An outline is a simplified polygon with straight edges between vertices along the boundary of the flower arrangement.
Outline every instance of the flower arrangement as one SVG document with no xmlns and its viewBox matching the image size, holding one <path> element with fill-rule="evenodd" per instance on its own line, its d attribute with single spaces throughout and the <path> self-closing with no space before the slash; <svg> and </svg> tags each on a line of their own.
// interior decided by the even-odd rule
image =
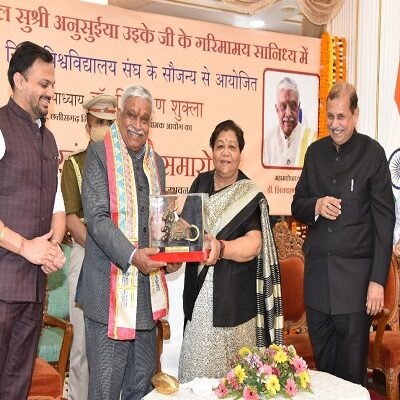
<svg viewBox="0 0 400 400">
<path fill-rule="evenodd" d="M 302 358 L 298 356 L 293 346 L 277 345 L 273 344 L 265 349 L 254 348 L 250 349 L 245 347 L 240 350 L 239 354 L 232 359 L 231 365 L 231 369 L 225 377 L 221 379 L 219 385 L 214 391 L 218 398 L 229 398 L 249 400 L 257 400 L 274 398 L 277 395 L 282 395 L 288 398 L 295 396 L 300 391 L 307 391 L 311 392 L 311 381 L 306 362 Z"/>
<path fill-rule="evenodd" d="M 345 38 L 335 36 L 331 36 L 328 32 L 324 32 L 321 37 L 321 59 L 320 74 L 319 97 L 319 123 L 318 138 L 324 137 L 328 135 L 328 130 L 326 124 L 326 99 L 330 89 L 334 83 L 341 81 L 346 81 L 346 77 L 347 73 L 346 68 L 347 47 Z"/>
</svg>

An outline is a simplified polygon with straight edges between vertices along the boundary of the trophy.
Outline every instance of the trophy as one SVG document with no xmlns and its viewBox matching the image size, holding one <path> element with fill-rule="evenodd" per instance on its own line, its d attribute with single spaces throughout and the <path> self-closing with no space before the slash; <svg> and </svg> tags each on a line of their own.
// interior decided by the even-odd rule
<svg viewBox="0 0 400 400">
<path fill-rule="evenodd" d="M 149 221 L 150 243 L 150 247 L 159 247 L 160 253 L 150 256 L 151 259 L 164 261 L 169 263 L 176 262 L 201 262 L 207 259 L 209 250 L 204 241 L 204 233 L 207 220 L 205 208 L 205 203 L 208 198 L 207 194 L 199 193 L 194 194 L 177 194 L 155 195 L 150 196 Z"/>
</svg>

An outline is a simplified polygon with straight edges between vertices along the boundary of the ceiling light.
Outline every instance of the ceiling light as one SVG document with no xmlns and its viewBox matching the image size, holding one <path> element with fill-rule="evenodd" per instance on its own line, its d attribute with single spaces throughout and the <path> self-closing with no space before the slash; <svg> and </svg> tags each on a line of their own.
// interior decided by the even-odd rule
<svg viewBox="0 0 400 400">
<path fill-rule="evenodd" d="M 289 5 L 281 7 L 281 11 L 284 12 L 294 12 L 298 11 L 298 8 L 294 6 Z"/>
<path fill-rule="evenodd" d="M 249 27 L 254 28 L 261 28 L 265 26 L 265 22 L 262 20 L 253 20 L 249 22 Z"/>
</svg>

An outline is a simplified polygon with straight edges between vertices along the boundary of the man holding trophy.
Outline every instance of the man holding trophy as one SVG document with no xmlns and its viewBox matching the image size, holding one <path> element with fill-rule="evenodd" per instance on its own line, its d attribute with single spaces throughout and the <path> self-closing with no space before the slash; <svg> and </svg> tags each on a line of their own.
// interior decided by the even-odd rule
<svg viewBox="0 0 400 400">
<path fill-rule="evenodd" d="M 163 269 L 173 273 L 181 264 L 169 264 L 164 261 L 151 260 L 150 256 L 159 253 L 158 248 L 149 248 L 149 195 L 160 194 L 165 191 L 165 170 L 162 159 L 154 150 L 151 142 L 148 138 L 152 111 L 152 97 L 148 90 L 140 86 L 133 86 L 126 89 L 121 98 L 121 107 L 117 113 L 117 119 L 103 141 L 93 143 L 87 154 L 82 190 L 82 199 L 87 229 L 87 236 L 81 280 L 78 284 L 77 299 L 83 306 L 86 330 L 86 344 L 89 369 L 89 399 L 116 400 L 121 399 L 140 400 L 152 389 L 151 380 L 156 368 L 156 320 L 167 315 L 168 311 L 167 289 Z"/>
</svg>

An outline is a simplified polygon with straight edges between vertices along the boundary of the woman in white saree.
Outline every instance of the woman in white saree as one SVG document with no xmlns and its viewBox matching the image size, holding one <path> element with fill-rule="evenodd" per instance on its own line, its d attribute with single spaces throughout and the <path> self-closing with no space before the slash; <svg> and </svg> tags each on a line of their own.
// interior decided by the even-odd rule
<svg viewBox="0 0 400 400">
<path fill-rule="evenodd" d="M 280 292 L 280 277 L 276 250 L 269 221 L 268 205 L 264 195 L 259 189 L 239 168 L 241 153 L 244 147 L 243 130 L 230 119 L 217 125 L 210 139 L 215 170 L 199 174 L 191 186 L 190 193 L 207 193 L 211 196 L 207 205 L 209 220 L 209 237 L 211 244 L 210 256 L 204 264 L 188 263 L 186 267 L 183 300 L 185 319 L 185 329 L 179 365 L 179 378 L 181 382 L 187 382 L 197 377 L 219 378 L 229 370 L 229 360 L 244 346 L 268 346 L 271 341 L 281 345 L 283 340 L 282 334 L 283 320 Z"/>
</svg>

